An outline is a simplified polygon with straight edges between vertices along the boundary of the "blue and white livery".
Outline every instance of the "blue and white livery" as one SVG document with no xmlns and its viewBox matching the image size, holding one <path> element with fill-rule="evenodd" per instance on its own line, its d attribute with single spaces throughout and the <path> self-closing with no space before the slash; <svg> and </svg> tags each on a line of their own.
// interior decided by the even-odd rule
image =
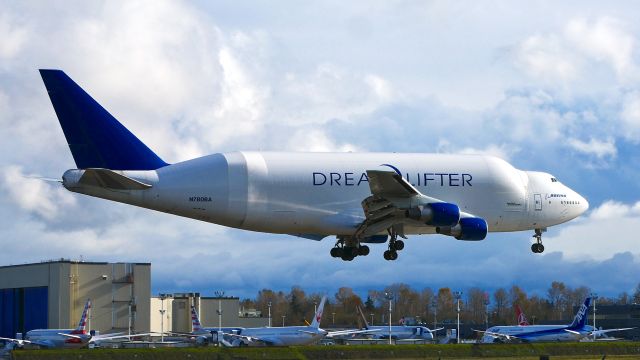
<svg viewBox="0 0 640 360">
<path fill-rule="evenodd" d="M 578 341 L 595 335 L 600 336 L 606 333 L 618 331 L 630 330 L 632 328 L 627 328 L 598 330 L 587 324 L 587 314 L 590 304 L 591 298 L 587 297 L 576 314 L 572 323 L 568 325 L 548 325 L 506 326 L 495 326 L 490 328 L 485 331 L 477 331 L 485 334 L 482 336 L 482 343 L 507 342 L 519 341 L 526 342 L 559 341 Z"/>
</svg>

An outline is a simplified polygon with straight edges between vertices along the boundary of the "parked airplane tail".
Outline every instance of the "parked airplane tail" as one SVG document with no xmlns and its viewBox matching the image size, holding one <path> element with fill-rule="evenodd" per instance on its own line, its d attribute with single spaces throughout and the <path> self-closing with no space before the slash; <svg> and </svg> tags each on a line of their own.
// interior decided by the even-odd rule
<svg viewBox="0 0 640 360">
<path fill-rule="evenodd" d="M 323 297 L 318 307 L 315 315 L 313 320 L 310 327 L 319 328 L 323 313 L 324 306 L 326 301 L 327 296 L 323 296 Z"/>
<path fill-rule="evenodd" d="M 195 333 L 202 331 L 202 327 L 199 318 L 196 308 L 192 304 L 191 309 L 192 331 Z"/>
<path fill-rule="evenodd" d="M 515 308 L 518 326 L 528 326 L 530 325 L 527 320 L 525 315 L 518 304 L 516 304 Z"/>
<path fill-rule="evenodd" d="M 61 70 L 39 70 L 62 128 L 78 169 L 95 168 L 104 168 L 114 170 L 153 170 L 168 165 L 152 151 Z"/>
<path fill-rule="evenodd" d="M 587 297 L 584 302 L 579 309 L 575 316 L 573 321 L 569 327 L 570 330 L 583 328 L 586 324 L 587 318 L 587 312 L 588 310 L 590 305 L 591 297 Z"/>
<path fill-rule="evenodd" d="M 82 315 L 77 327 L 76 327 L 72 333 L 73 334 L 85 334 L 86 332 L 86 327 L 87 321 L 91 307 L 91 302 L 88 298 L 83 310 Z"/>
<path fill-rule="evenodd" d="M 360 315 L 363 322 L 364 326 L 365 329 L 369 329 L 369 325 L 366 319 L 366 317 L 363 312 L 359 305 L 358 307 L 357 305 L 357 309 Z"/>
</svg>

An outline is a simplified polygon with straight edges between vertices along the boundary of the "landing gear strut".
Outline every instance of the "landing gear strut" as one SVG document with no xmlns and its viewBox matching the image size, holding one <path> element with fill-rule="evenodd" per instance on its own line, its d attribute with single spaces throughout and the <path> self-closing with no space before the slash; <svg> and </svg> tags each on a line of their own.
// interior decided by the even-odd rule
<svg viewBox="0 0 640 360">
<path fill-rule="evenodd" d="M 383 256 L 385 260 L 392 261 L 398 259 L 398 251 L 404 249 L 404 243 L 402 240 L 398 240 L 398 233 L 395 229 L 391 228 L 388 231 L 390 237 L 389 244 L 389 249 L 384 252 Z"/>
<path fill-rule="evenodd" d="M 535 229 L 535 234 L 532 236 L 534 237 L 536 241 L 535 243 L 531 245 L 531 249 L 533 253 L 541 253 L 544 251 L 544 247 L 542 243 L 542 234 L 544 230 L 542 229 Z"/>
<path fill-rule="evenodd" d="M 371 252 L 368 246 L 360 244 L 360 241 L 353 237 L 344 237 L 339 237 L 334 247 L 330 250 L 330 255 L 335 258 L 340 258 L 344 261 L 352 261 L 355 257 L 360 256 L 366 256 Z"/>
</svg>

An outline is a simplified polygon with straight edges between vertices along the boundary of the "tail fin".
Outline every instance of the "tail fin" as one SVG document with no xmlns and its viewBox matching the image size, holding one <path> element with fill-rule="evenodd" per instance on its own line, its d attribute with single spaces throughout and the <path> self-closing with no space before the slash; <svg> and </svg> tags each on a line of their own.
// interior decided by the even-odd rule
<svg viewBox="0 0 640 360">
<path fill-rule="evenodd" d="M 587 312 L 589 308 L 591 299 L 591 297 L 587 297 L 584 302 L 581 306 L 576 314 L 572 323 L 570 324 L 569 329 L 579 329 L 583 328 L 586 324 L 587 318 Z"/>
<path fill-rule="evenodd" d="M 311 327 L 318 328 L 319 328 L 323 313 L 324 306 L 327 298 L 326 296 L 323 296 L 320 303 L 318 308 L 317 309 L 315 316 L 311 324 Z"/>
<path fill-rule="evenodd" d="M 516 309 L 515 307 L 516 312 L 517 322 L 519 326 L 528 326 L 530 325 L 527 320 L 525 315 L 518 304 L 516 304 Z"/>
<path fill-rule="evenodd" d="M 191 309 L 192 331 L 195 333 L 203 331 L 202 330 L 202 329 L 199 318 L 196 308 L 192 304 Z"/>
<path fill-rule="evenodd" d="M 79 321 L 78 325 L 72 333 L 75 334 L 85 334 L 86 332 L 86 327 L 87 321 L 91 307 L 91 302 L 89 298 L 85 304 L 80 321 Z"/>
<path fill-rule="evenodd" d="M 78 169 L 94 168 L 104 168 L 114 170 L 153 170 L 168 165 L 110 114 L 79 86 L 61 70 L 39 70 Z"/>
<path fill-rule="evenodd" d="M 358 307 L 357 305 L 357 309 L 361 317 L 364 324 L 364 328 L 367 329 L 369 329 L 369 325 L 363 312 L 359 305 Z"/>
</svg>

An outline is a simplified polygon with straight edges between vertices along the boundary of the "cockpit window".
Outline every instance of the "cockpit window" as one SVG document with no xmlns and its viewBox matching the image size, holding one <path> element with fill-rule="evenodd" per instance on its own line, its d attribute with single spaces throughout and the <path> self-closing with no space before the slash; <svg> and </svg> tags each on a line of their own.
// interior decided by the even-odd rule
<svg viewBox="0 0 640 360">
<path fill-rule="evenodd" d="M 552 177 L 551 180 L 551 182 L 558 182 L 558 180 L 557 179 Z"/>
</svg>

